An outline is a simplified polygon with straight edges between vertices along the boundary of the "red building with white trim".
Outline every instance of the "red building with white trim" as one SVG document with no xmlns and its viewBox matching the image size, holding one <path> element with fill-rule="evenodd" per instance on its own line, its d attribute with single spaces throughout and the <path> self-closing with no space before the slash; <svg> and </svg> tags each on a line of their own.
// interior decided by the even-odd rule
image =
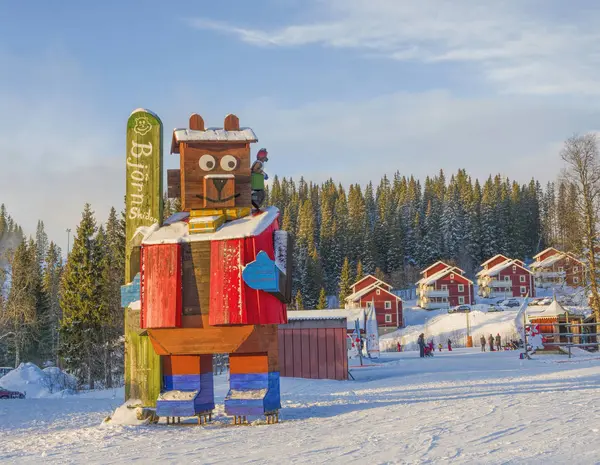
<svg viewBox="0 0 600 465">
<path fill-rule="evenodd" d="M 374 308 L 377 319 L 378 327 L 383 328 L 395 329 L 404 327 L 402 299 L 398 296 L 392 293 L 392 286 L 377 278 L 371 275 L 368 275 L 355 283 L 351 286 L 353 293 L 345 298 L 345 308 Z"/>
<path fill-rule="evenodd" d="M 473 282 L 464 275 L 464 271 L 457 267 L 453 267 L 441 261 L 435 263 L 421 272 L 423 276 L 417 283 L 417 305 L 425 309 L 440 309 L 465 304 L 475 304 Z"/>
<path fill-rule="evenodd" d="M 521 260 L 512 260 L 499 253 L 482 264 L 483 269 L 477 273 L 478 283 L 478 295 L 487 298 L 499 298 L 522 297 L 526 296 L 535 297 L 535 288 L 533 276 L 530 270 L 526 268 Z"/>
</svg>

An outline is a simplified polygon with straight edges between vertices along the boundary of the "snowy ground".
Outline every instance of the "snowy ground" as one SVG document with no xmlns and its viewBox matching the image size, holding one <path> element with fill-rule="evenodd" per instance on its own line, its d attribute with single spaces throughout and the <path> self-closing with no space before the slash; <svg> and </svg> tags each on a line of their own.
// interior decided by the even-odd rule
<svg viewBox="0 0 600 465">
<path fill-rule="evenodd" d="M 275 425 L 229 426 L 230 421 L 219 409 L 216 422 L 207 427 L 158 425 L 135 427 L 101 425 L 102 420 L 122 402 L 122 391 L 108 391 L 58 399 L 0 400 L 0 461 L 4 463 L 209 463 L 213 464 L 282 463 L 375 463 L 578 464 L 598 463 L 600 456 L 600 360 L 596 357 L 578 357 L 540 356 L 531 361 L 519 361 L 517 352 L 480 353 L 477 349 L 460 349 L 452 352 L 437 353 L 433 358 L 419 359 L 415 352 L 384 354 L 379 365 L 352 370 L 356 380 L 344 382 L 290 379 L 282 379 L 282 423 Z M 222 375 L 217 383 L 217 396 L 220 403 L 226 391 L 226 378 Z"/>
</svg>

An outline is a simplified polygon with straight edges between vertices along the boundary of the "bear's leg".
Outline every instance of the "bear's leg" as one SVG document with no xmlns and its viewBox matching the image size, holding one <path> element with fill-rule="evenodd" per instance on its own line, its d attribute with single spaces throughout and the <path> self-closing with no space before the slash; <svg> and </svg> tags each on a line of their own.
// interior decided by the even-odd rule
<svg viewBox="0 0 600 465">
<path fill-rule="evenodd" d="M 198 416 L 199 422 L 210 416 L 215 406 L 214 396 L 212 354 L 206 355 L 178 355 L 162 356 L 163 384 L 163 391 L 160 395 L 157 402 L 157 415 L 161 416 L 182 417 Z"/>
<path fill-rule="evenodd" d="M 271 423 L 278 419 L 278 412 L 281 407 L 280 400 L 280 385 L 276 333 L 274 339 L 269 346 L 270 350 L 266 353 L 234 353 L 229 355 L 230 371 L 230 389 L 225 399 L 225 412 L 229 415 L 234 416 L 234 424 L 246 423 L 248 416 L 267 416 L 267 422 Z"/>
</svg>

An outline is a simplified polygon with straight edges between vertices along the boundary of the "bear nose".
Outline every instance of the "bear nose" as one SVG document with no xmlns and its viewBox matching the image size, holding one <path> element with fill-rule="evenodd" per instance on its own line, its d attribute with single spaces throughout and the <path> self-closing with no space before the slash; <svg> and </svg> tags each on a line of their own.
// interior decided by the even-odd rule
<svg viewBox="0 0 600 465">
<path fill-rule="evenodd" d="M 218 193 L 220 194 L 228 180 L 229 179 L 217 178 L 213 178 L 212 180 L 214 185 L 217 190 Z"/>
</svg>

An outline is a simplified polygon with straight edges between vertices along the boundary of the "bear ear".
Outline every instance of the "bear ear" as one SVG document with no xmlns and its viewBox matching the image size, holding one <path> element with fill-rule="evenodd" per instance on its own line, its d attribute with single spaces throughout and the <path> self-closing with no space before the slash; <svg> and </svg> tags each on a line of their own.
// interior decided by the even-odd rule
<svg viewBox="0 0 600 465">
<path fill-rule="evenodd" d="M 203 118 L 199 115 L 195 113 L 190 116 L 189 121 L 189 127 L 191 130 L 195 130 L 204 131 L 205 129 L 204 122 Z"/>
<path fill-rule="evenodd" d="M 238 131 L 240 130 L 239 121 L 238 117 L 236 115 L 232 114 L 228 114 L 225 118 L 224 123 L 224 130 L 229 131 Z"/>
</svg>

